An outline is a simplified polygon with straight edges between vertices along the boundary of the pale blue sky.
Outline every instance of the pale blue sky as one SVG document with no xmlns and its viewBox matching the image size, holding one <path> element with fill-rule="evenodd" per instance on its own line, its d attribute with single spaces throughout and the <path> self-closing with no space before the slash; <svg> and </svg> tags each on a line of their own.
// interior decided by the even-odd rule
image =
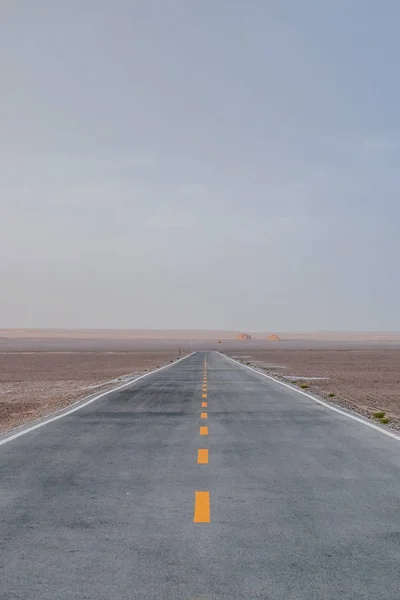
<svg viewBox="0 0 400 600">
<path fill-rule="evenodd" d="M 3 0 L 0 10 L 0 327 L 111 327 L 220 328 L 253 330 L 400 329 L 398 260 L 400 255 L 400 79 L 399 3 L 395 1 L 341 0 L 141 0 Z"/>
</svg>

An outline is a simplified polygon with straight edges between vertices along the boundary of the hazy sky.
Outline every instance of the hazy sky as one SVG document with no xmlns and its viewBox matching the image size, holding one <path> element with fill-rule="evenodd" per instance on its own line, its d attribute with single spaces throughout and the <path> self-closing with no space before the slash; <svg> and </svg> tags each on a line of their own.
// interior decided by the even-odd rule
<svg viewBox="0 0 400 600">
<path fill-rule="evenodd" d="M 400 5 L 397 0 L 140 0 L 1 0 L 0 15 L 0 327 L 83 327 L 224 328 L 245 330 L 400 329 L 400 39 L 399 35 Z"/>
</svg>

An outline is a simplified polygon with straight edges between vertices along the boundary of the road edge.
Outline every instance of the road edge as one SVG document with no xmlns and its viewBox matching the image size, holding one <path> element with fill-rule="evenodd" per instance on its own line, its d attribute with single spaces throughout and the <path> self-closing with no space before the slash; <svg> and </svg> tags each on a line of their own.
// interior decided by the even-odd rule
<svg viewBox="0 0 400 600">
<path fill-rule="evenodd" d="M 253 367 L 244 364 L 232 358 L 227 355 L 217 351 L 222 356 L 226 359 L 260 375 L 304 396 L 325 407 L 333 411 L 371 428 L 395 440 L 400 442 L 400 436 L 361 417 L 356 414 L 349 412 L 314 396 L 313 395 L 279 380 L 258 370 Z"/>
<path fill-rule="evenodd" d="M 169 364 L 165 365 L 159 368 L 141 375 L 125 383 L 112 388 L 94 396 L 92 395 L 72 403 L 70 406 L 44 417 L 38 422 L 32 425 L 22 426 L 23 428 L 17 432 L 0 436 L 0 446 L 2 446 L 9 442 L 14 440 L 24 435 L 71 414 L 110 394 L 133 385 L 138 381 L 155 374 L 163 370 L 171 367 L 195 354 L 195 351 Z"/>
</svg>

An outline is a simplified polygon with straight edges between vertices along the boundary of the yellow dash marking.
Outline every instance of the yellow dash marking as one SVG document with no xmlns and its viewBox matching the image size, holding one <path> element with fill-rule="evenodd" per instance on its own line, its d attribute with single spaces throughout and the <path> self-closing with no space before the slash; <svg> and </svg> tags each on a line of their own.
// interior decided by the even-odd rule
<svg viewBox="0 0 400 600">
<path fill-rule="evenodd" d="M 208 407 L 208 403 L 206 402 L 202 402 L 201 406 L 204 408 Z"/>
<path fill-rule="evenodd" d="M 200 449 L 198 450 L 198 454 L 197 463 L 200 464 L 208 464 L 209 460 L 208 455 L 208 449 Z"/>
<path fill-rule="evenodd" d="M 202 398 L 207 398 L 207 393 L 203 393 L 202 396 Z"/>
<path fill-rule="evenodd" d="M 203 392 L 207 392 L 207 386 L 204 386 L 202 390 Z"/>
<path fill-rule="evenodd" d="M 194 522 L 195 523 L 210 523 L 210 493 L 207 491 L 196 491 L 195 494 Z"/>
<path fill-rule="evenodd" d="M 200 435 L 203 436 L 208 436 L 208 426 L 201 426 L 200 429 Z"/>
<path fill-rule="evenodd" d="M 203 419 L 207 419 L 208 417 L 208 413 L 204 412 L 202 413 L 201 414 L 201 418 Z"/>
</svg>

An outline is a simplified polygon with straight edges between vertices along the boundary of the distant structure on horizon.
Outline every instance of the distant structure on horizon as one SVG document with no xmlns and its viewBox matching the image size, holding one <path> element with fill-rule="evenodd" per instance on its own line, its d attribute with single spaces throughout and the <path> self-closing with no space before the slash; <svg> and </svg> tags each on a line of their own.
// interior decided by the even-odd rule
<svg viewBox="0 0 400 600">
<path fill-rule="evenodd" d="M 247 340 L 251 340 L 253 338 L 248 334 L 244 333 L 240 333 L 236 336 L 236 340 L 243 341 Z"/>
<path fill-rule="evenodd" d="M 267 340 L 272 341 L 280 341 L 280 337 L 278 335 L 274 334 L 270 334 L 269 336 L 268 334 Z"/>
</svg>

